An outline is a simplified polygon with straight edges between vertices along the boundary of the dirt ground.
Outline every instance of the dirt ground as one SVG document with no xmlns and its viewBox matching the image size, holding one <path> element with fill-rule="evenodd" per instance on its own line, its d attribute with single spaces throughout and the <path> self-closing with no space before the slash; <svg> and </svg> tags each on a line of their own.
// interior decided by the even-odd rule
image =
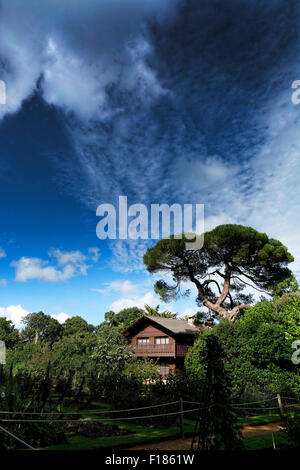
<svg viewBox="0 0 300 470">
<path fill-rule="evenodd" d="M 168 440 L 136 446 L 128 448 L 128 450 L 190 450 L 192 438 L 188 437 L 190 438 L 182 439 Z M 269 423 L 264 425 L 250 426 L 244 426 L 241 430 L 244 437 L 251 437 L 257 435 L 268 434 L 274 432 L 280 431 L 280 423 Z"/>
</svg>

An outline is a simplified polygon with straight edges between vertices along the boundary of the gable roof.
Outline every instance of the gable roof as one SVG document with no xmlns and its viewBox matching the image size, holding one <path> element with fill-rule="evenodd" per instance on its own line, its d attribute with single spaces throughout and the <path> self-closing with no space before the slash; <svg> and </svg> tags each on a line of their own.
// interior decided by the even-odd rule
<svg viewBox="0 0 300 470">
<path fill-rule="evenodd" d="M 173 334 L 185 334 L 194 335 L 200 332 L 200 329 L 194 325 L 190 324 L 184 320 L 179 320 L 171 318 L 167 318 L 156 316 L 144 315 L 127 328 L 123 333 L 126 336 L 128 336 L 132 330 L 139 330 L 139 326 L 142 328 L 143 323 L 147 320 L 151 323 L 161 327 L 167 330 Z"/>
</svg>

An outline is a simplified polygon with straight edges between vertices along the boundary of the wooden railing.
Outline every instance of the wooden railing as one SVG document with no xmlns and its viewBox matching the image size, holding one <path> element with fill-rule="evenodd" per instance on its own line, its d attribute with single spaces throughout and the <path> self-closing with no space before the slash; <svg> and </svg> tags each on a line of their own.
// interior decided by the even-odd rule
<svg viewBox="0 0 300 470">
<path fill-rule="evenodd" d="M 170 356 L 177 357 L 175 356 L 183 357 L 187 354 L 189 347 L 188 345 L 178 344 L 173 343 L 169 344 L 143 344 L 135 346 L 135 351 L 136 355 L 141 356 Z"/>
<path fill-rule="evenodd" d="M 147 355 L 150 356 L 174 356 L 175 358 L 175 344 L 146 344 L 142 344 L 140 345 L 136 345 L 135 349 L 135 353 L 138 355 L 143 356 Z"/>
<path fill-rule="evenodd" d="M 185 357 L 188 351 L 190 346 L 188 345 L 180 344 L 176 344 L 176 356 Z"/>
</svg>

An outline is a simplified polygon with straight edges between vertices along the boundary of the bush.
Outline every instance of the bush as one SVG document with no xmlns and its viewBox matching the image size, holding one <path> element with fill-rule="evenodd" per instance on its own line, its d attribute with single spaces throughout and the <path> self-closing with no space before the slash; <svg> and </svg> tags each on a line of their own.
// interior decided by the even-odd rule
<svg viewBox="0 0 300 470">
<path fill-rule="evenodd" d="M 290 417 L 286 418 L 284 422 L 283 423 L 283 427 L 285 431 L 288 436 L 291 446 L 295 449 L 300 449 L 300 415 L 296 415 L 298 416 Z"/>
</svg>

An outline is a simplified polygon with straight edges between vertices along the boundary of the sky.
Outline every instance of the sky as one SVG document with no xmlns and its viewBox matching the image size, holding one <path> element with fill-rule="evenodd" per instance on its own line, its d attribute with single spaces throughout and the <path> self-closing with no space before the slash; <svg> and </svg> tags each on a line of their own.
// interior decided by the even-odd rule
<svg viewBox="0 0 300 470">
<path fill-rule="evenodd" d="M 0 239 L 0 315 L 10 319 L 19 327 L 25 313 L 42 310 L 61 321 L 78 314 L 97 326 L 103 320 L 105 312 L 131 306 L 157 305 L 183 315 L 196 312 L 195 291 L 190 298 L 164 305 L 153 291 L 154 276 L 146 272 L 141 257 L 154 240 L 101 240 L 96 236 L 97 206 L 106 203 L 117 205 L 120 194 L 127 196 L 129 204 L 205 204 L 205 230 L 223 223 L 239 223 L 250 226 L 282 241 L 296 258 L 291 269 L 300 277 L 300 184 L 300 106 L 292 103 L 292 83 L 300 78 L 300 2 L 273 0 L 166 0 L 50 0 L 1 0 L 0 5 L 0 79 L 6 83 L 6 104 L 0 104 L 0 192 L 1 216 Z"/>
</svg>

